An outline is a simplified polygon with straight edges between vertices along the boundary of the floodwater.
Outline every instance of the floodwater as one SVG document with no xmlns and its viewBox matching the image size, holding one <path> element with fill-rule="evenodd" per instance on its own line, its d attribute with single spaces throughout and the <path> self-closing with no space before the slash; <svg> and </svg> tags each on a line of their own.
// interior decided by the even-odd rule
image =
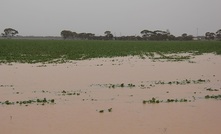
<svg viewBox="0 0 221 134">
<path fill-rule="evenodd" d="M 135 56 L 93 59 L 62 64 L 25 64 L 13 63 L 12 65 L 0 64 L 0 134 L 74 134 L 72 133 L 81 134 L 147 134 L 147 133 L 156 134 L 217 134 L 221 133 L 221 99 L 205 99 L 206 95 L 221 95 L 221 56 L 210 54 L 205 54 L 192 57 L 191 60 L 174 62 L 170 61 L 143 59 Z M 55 103 L 51 104 L 39 105 L 35 103 L 26 105 L 20 104 L 7 105 L 3 102 L 7 101 L 11 102 L 42 99 L 54 99 Z M 144 100 L 151 100 L 153 97 L 163 102 L 155 104 L 143 103 Z M 189 102 L 177 102 L 167 103 L 166 99 L 187 99 Z M 208 91 L 209 88 L 217 90 L 215 91 Z M 134 85 L 129 87 L 128 83 Z"/>
</svg>

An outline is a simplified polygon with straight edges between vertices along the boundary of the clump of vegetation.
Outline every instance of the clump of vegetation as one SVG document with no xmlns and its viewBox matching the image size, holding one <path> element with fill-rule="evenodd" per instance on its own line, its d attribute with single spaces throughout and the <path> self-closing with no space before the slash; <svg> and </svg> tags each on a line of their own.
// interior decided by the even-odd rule
<svg viewBox="0 0 221 134">
<path fill-rule="evenodd" d="M 162 102 L 164 101 L 157 100 L 157 99 L 153 97 L 151 100 L 143 100 L 143 104 L 149 103 L 153 104 Z"/>
<path fill-rule="evenodd" d="M 192 80 L 184 79 L 186 80 L 182 80 L 178 81 L 179 80 L 173 81 L 168 81 L 168 82 L 160 80 L 158 81 L 147 81 L 148 84 L 146 85 L 142 84 L 138 86 L 143 89 L 153 87 L 156 85 L 167 85 L 165 84 L 172 85 L 180 85 L 195 84 L 200 84 L 208 82 L 210 82 L 210 80 L 206 80 L 200 79 L 196 80 Z"/>
<path fill-rule="evenodd" d="M 33 100 L 35 99 L 31 100 L 19 101 L 12 102 L 8 100 L 7 100 L 3 102 L 0 103 L 3 105 L 13 105 L 17 104 L 22 105 L 26 105 L 27 106 L 31 104 L 35 104 L 39 105 L 39 104 L 43 105 L 48 104 L 55 104 L 55 100 L 53 99 L 49 99 L 43 98 L 45 99 L 39 99 Z"/>
<path fill-rule="evenodd" d="M 167 103 L 176 102 L 191 102 L 191 100 L 183 99 L 177 100 L 179 99 L 167 99 L 166 103 L 167 101 Z"/>
<path fill-rule="evenodd" d="M 135 87 L 135 85 L 131 83 L 127 85 L 129 86 L 127 87 L 133 88 L 131 87 Z"/>
<path fill-rule="evenodd" d="M 64 89 L 61 93 L 65 94 L 66 92 Z"/>
<path fill-rule="evenodd" d="M 186 80 L 176 81 L 171 81 L 167 82 L 163 81 L 155 81 L 154 84 L 159 85 L 169 84 L 170 85 L 179 85 L 194 84 L 199 84 L 203 83 L 210 82 L 210 80 L 206 80 L 200 79 L 196 80 L 192 80 L 184 79 Z"/>
<path fill-rule="evenodd" d="M 129 88 L 127 87 L 131 88 L 135 87 L 135 85 L 131 83 L 127 84 L 122 83 L 120 84 L 102 84 L 104 85 L 100 84 L 96 84 L 96 86 L 101 86 L 102 88 L 102 86 L 110 88 Z M 95 85 L 90 85 L 93 86 Z"/>
<path fill-rule="evenodd" d="M 7 100 L 1 104 L 12 105 L 16 104 L 13 102 L 8 101 L 10 100 Z"/>
<path fill-rule="evenodd" d="M 206 81 L 207 80 L 199 79 L 197 80 L 193 80 L 193 83 L 197 84 L 201 83 L 205 83 Z"/>
<path fill-rule="evenodd" d="M 205 90 L 210 91 L 220 91 L 217 89 L 208 88 Z"/>
<path fill-rule="evenodd" d="M 112 112 L 112 108 L 110 108 L 106 110 L 102 109 L 103 110 L 95 110 L 98 111 L 100 113 L 104 113 L 105 111 Z"/>
<path fill-rule="evenodd" d="M 109 107 L 108 112 L 112 112 L 112 108 L 110 108 Z"/>
<path fill-rule="evenodd" d="M 124 87 L 124 83 L 123 83 L 119 86 Z"/>
<path fill-rule="evenodd" d="M 50 91 L 48 91 L 42 90 L 42 93 L 50 93 Z"/>
<path fill-rule="evenodd" d="M 37 99 L 37 103 L 54 103 L 56 101 L 54 99 L 48 100 L 45 98 L 43 99 Z M 33 102 L 35 102 L 34 100 Z"/>
<path fill-rule="evenodd" d="M 69 96 L 75 95 L 79 96 L 80 94 L 80 92 L 67 91 L 63 90 L 62 92 L 61 90 L 61 95 L 66 96 L 66 95 Z"/>
<path fill-rule="evenodd" d="M 99 110 L 99 113 L 104 113 L 104 110 Z"/>
<path fill-rule="evenodd" d="M 221 99 L 221 95 L 213 95 L 209 96 L 211 95 L 207 95 L 206 94 L 205 99 Z"/>
<path fill-rule="evenodd" d="M 157 99 L 153 97 L 152 99 L 148 100 L 143 100 L 143 104 L 149 103 L 150 104 L 156 104 L 165 102 L 166 103 L 179 102 L 191 102 L 191 100 L 183 99 L 168 99 L 165 101 L 161 100 L 157 100 Z"/>
<path fill-rule="evenodd" d="M 0 87 L 13 87 L 13 85 L 0 85 Z"/>
<path fill-rule="evenodd" d="M 210 82 L 210 80 L 199 79 L 197 80 L 192 80 L 184 79 L 186 80 L 182 80 L 178 81 L 179 80 L 174 81 L 170 81 L 168 82 L 160 80 L 158 81 L 147 81 L 148 84 L 146 85 L 142 82 L 140 83 L 143 83 L 137 86 L 140 87 L 142 89 L 151 88 L 149 87 L 154 87 L 156 85 L 166 85 L 164 84 L 173 85 L 179 85 L 194 84 L 200 84 L 208 82 Z M 117 88 L 132 88 L 136 87 L 136 85 L 132 83 L 127 84 L 123 83 L 119 84 L 93 84 L 90 86 L 96 86 L 103 87 L 114 88 L 112 89 Z"/>
<path fill-rule="evenodd" d="M 193 84 L 199 84 L 207 82 L 209 82 L 209 80 L 197 79 L 199 80 L 191 80 L 185 79 L 187 80 L 177 81 L 171 81 L 166 84 L 168 84 L 172 85 L 173 84 L 180 85 Z"/>
</svg>

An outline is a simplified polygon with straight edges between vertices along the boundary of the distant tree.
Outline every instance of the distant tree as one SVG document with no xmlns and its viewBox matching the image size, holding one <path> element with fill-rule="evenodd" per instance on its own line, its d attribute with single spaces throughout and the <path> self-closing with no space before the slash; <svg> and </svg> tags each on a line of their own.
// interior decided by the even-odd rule
<svg viewBox="0 0 221 134">
<path fill-rule="evenodd" d="M 75 32 L 72 32 L 72 37 L 75 38 L 79 35 Z"/>
<path fill-rule="evenodd" d="M 4 37 L 5 37 L 5 33 L 1 33 L 1 36 Z"/>
<path fill-rule="evenodd" d="M 191 41 L 189 40 L 193 40 L 193 36 L 192 35 L 188 35 L 186 38 L 186 40 Z"/>
<path fill-rule="evenodd" d="M 92 37 L 91 33 L 80 33 L 78 34 L 81 39 L 90 39 L 91 35 Z"/>
<path fill-rule="evenodd" d="M 216 38 L 220 40 L 221 40 L 221 29 L 219 29 L 216 33 Z"/>
<path fill-rule="evenodd" d="M 168 40 L 175 40 L 177 38 L 173 35 L 169 35 L 168 38 Z"/>
<path fill-rule="evenodd" d="M 17 30 L 10 28 L 6 28 L 5 30 L 4 28 L 4 33 L 2 33 L 2 36 L 5 37 L 10 37 L 14 36 L 19 33 Z"/>
<path fill-rule="evenodd" d="M 144 39 L 140 36 L 138 36 L 137 35 L 136 40 L 142 40 Z"/>
<path fill-rule="evenodd" d="M 168 29 L 167 28 L 166 32 L 169 36 L 170 34 L 170 30 Z"/>
<path fill-rule="evenodd" d="M 113 39 L 114 35 L 113 37 L 113 34 L 109 34 L 108 37 L 109 39 Z"/>
<path fill-rule="evenodd" d="M 158 30 L 157 30 L 153 32 L 154 34 L 153 33 L 154 37 L 153 40 L 167 40 L 170 34 L 169 32 Z"/>
<path fill-rule="evenodd" d="M 149 30 L 144 30 L 140 32 L 142 36 L 143 39 L 147 39 L 154 34 L 153 33 L 153 32 Z"/>
<path fill-rule="evenodd" d="M 206 32 L 205 35 L 205 39 L 209 40 L 210 38 L 210 32 Z"/>
<path fill-rule="evenodd" d="M 187 37 L 187 33 L 183 33 L 182 36 L 183 40 L 184 39 Z"/>
<path fill-rule="evenodd" d="M 183 34 L 175 39 L 180 40 L 188 41 L 193 40 L 193 36 L 191 35 L 186 34 L 188 33 L 183 33 Z"/>
<path fill-rule="evenodd" d="M 205 39 L 210 40 L 214 40 L 215 38 L 215 33 L 211 32 L 206 32 L 205 35 Z"/>
<path fill-rule="evenodd" d="M 149 30 L 144 30 L 140 32 L 142 36 L 143 39 L 146 40 L 159 40 L 157 41 L 164 40 L 175 40 L 175 36 L 171 35 L 169 30 L 164 31 L 160 30 L 151 31 Z"/>
<path fill-rule="evenodd" d="M 113 39 L 113 33 L 112 35 L 111 31 L 106 31 L 104 32 L 106 39 Z"/>
<path fill-rule="evenodd" d="M 106 36 L 111 34 L 111 31 L 105 31 L 104 33 Z"/>
<path fill-rule="evenodd" d="M 183 37 L 182 36 L 178 36 L 177 38 L 176 36 L 176 40 L 182 41 L 183 39 Z"/>
<path fill-rule="evenodd" d="M 87 39 L 91 39 L 89 40 L 94 39 L 95 35 L 96 34 L 90 33 L 86 33 Z"/>
<path fill-rule="evenodd" d="M 65 39 L 69 38 L 73 38 L 73 32 L 68 30 L 64 30 L 61 32 L 61 36 Z"/>
</svg>

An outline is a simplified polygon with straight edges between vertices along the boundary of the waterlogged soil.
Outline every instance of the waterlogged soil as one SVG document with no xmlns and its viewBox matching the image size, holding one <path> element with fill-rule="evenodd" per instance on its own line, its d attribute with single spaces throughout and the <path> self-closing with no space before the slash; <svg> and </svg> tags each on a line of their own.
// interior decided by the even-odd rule
<svg viewBox="0 0 221 134">
<path fill-rule="evenodd" d="M 143 57 L 142 58 L 134 56 L 110 58 L 104 58 L 79 61 L 73 61 L 69 63 L 61 64 L 22 64 L 16 63 L 0 65 L 0 134 L 47 134 L 51 133 L 56 134 L 89 134 L 145 134 L 149 133 L 154 134 L 178 134 L 209 134 L 219 134 L 221 131 L 220 122 L 221 124 L 221 100 L 219 97 L 215 98 L 205 98 L 206 95 L 212 96 L 221 95 L 221 56 L 210 54 L 193 56 L 189 59 L 180 61 L 163 59 L 151 59 Z M 148 100 L 160 100 L 157 103 Z M 168 102 L 168 99 L 178 101 Z"/>
</svg>

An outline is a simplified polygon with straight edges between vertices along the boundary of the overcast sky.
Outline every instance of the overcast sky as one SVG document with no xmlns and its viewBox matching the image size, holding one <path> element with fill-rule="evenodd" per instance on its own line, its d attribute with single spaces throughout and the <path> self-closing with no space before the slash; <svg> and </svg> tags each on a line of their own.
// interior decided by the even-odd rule
<svg viewBox="0 0 221 134">
<path fill-rule="evenodd" d="M 170 33 L 177 36 L 183 33 L 190 34 L 196 36 L 198 27 L 199 35 L 204 35 L 206 31 L 215 32 L 219 29 L 221 29 L 221 0 L 0 0 L 0 33 L 4 32 L 4 29 L 9 27 L 18 30 L 20 35 L 51 36 L 60 36 L 60 32 L 64 29 L 74 31 L 78 33 L 87 32 L 95 33 L 97 35 L 103 35 L 104 31 L 109 30 L 116 36 L 125 35 L 140 35 L 140 31 L 145 29 L 150 30 L 165 30 L 169 29 Z"/>
</svg>

